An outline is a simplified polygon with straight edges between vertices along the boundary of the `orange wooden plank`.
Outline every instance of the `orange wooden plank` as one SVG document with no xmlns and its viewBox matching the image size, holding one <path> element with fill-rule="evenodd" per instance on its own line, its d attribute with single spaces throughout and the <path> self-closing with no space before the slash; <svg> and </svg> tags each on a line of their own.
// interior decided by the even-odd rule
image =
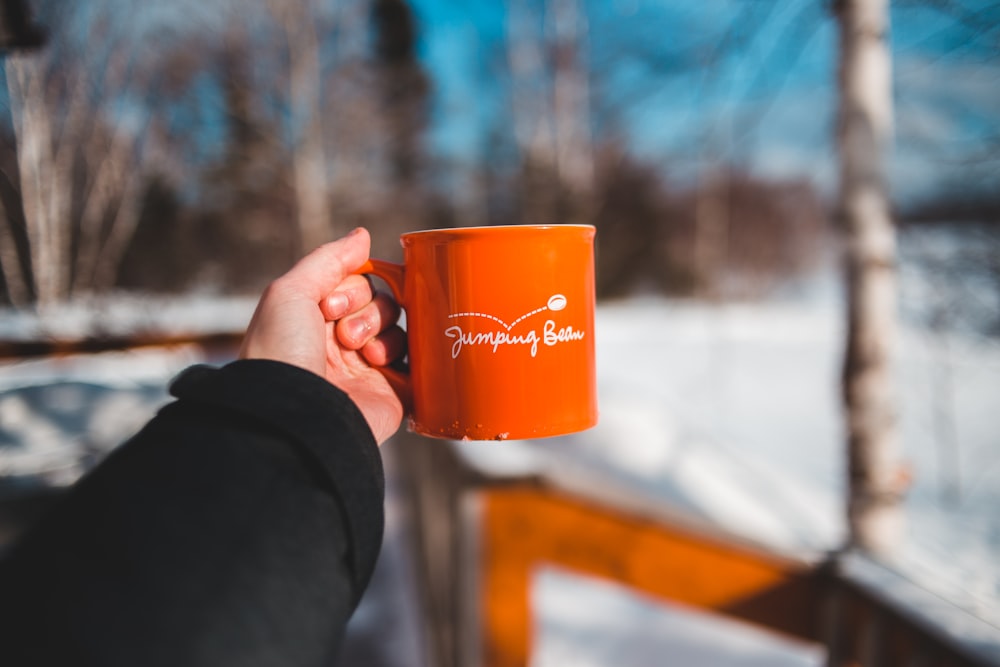
<svg viewBox="0 0 1000 667">
<path fill-rule="evenodd" d="M 528 664 L 531 648 L 531 613 L 529 600 L 532 571 L 541 564 L 550 564 L 609 579 L 662 598 L 751 620 L 811 639 L 816 638 L 812 612 L 815 608 L 816 584 L 810 569 L 677 529 L 595 507 L 543 489 L 512 487 L 483 493 L 481 596 L 485 664 L 491 667 L 519 667 Z"/>
</svg>

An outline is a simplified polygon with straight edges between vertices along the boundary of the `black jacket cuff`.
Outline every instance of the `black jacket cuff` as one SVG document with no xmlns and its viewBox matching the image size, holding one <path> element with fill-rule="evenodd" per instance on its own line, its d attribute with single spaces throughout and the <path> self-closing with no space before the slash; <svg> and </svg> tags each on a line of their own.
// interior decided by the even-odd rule
<svg viewBox="0 0 1000 667">
<path fill-rule="evenodd" d="M 341 501 L 350 535 L 352 568 L 355 591 L 359 597 L 371 576 L 381 545 L 383 530 L 384 474 L 377 443 L 362 413 L 345 393 L 321 377 L 302 368 L 271 360 L 240 360 L 219 368 L 198 365 L 183 371 L 172 383 L 170 392 L 182 402 L 193 402 L 216 409 L 223 409 L 279 432 L 288 438 L 315 466 Z"/>
</svg>

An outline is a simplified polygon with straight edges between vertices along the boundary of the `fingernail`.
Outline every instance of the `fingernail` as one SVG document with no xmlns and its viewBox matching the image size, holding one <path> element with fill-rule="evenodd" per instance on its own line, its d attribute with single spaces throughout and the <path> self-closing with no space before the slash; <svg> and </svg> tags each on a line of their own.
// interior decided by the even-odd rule
<svg viewBox="0 0 1000 667">
<path fill-rule="evenodd" d="M 357 235 L 358 234 L 362 231 L 362 227 L 355 227 L 348 235 L 348 237 L 352 237 Z"/>
<path fill-rule="evenodd" d="M 337 319 L 346 313 L 349 306 L 349 301 L 348 296 L 342 293 L 333 293 L 327 299 L 327 308 L 332 319 Z"/>
<path fill-rule="evenodd" d="M 368 334 L 370 330 L 370 326 L 366 320 L 362 319 L 354 319 L 348 323 L 347 327 L 349 336 L 357 342 L 363 342 L 368 338 Z"/>
</svg>

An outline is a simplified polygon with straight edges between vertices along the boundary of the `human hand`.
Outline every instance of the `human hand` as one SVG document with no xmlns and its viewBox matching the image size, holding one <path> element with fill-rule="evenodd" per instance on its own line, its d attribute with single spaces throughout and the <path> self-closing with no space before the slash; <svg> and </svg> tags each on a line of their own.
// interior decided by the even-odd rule
<svg viewBox="0 0 1000 667">
<path fill-rule="evenodd" d="M 304 257 L 285 274 L 274 281 L 265 289 L 244 338 L 239 355 L 241 359 L 262 358 L 285 362 L 316 373 L 348 394 L 364 415 L 380 445 L 397 430 L 404 414 L 403 399 L 407 394 L 407 386 L 400 374 L 388 371 L 384 374 L 378 370 L 405 356 L 406 335 L 398 325 L 399 307 L 388 295 L 372 292 L 370 283 L 364 276 L 352 275 L 370 256 L 370 236 L 364 228 L 358 228 L 343 238 L 324 245 Z"/>
</svg>

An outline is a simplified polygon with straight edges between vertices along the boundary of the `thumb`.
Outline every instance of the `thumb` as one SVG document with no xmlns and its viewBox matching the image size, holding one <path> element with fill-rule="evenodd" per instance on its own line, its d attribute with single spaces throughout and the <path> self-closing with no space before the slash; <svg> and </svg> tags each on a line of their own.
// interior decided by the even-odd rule
<svg viewBox="0 0 1000 667">
<path fill-rule="evenodd" d="M 369 258 L 371 241 L 369 231 L 359 226 L 344 237 L 318 247 L 300 260 L 283 276 L 283 280 L 294 285 L 313 300 L 318 302 L 333 291 L 344 279 L 362 266 Z"/>
</svg>

